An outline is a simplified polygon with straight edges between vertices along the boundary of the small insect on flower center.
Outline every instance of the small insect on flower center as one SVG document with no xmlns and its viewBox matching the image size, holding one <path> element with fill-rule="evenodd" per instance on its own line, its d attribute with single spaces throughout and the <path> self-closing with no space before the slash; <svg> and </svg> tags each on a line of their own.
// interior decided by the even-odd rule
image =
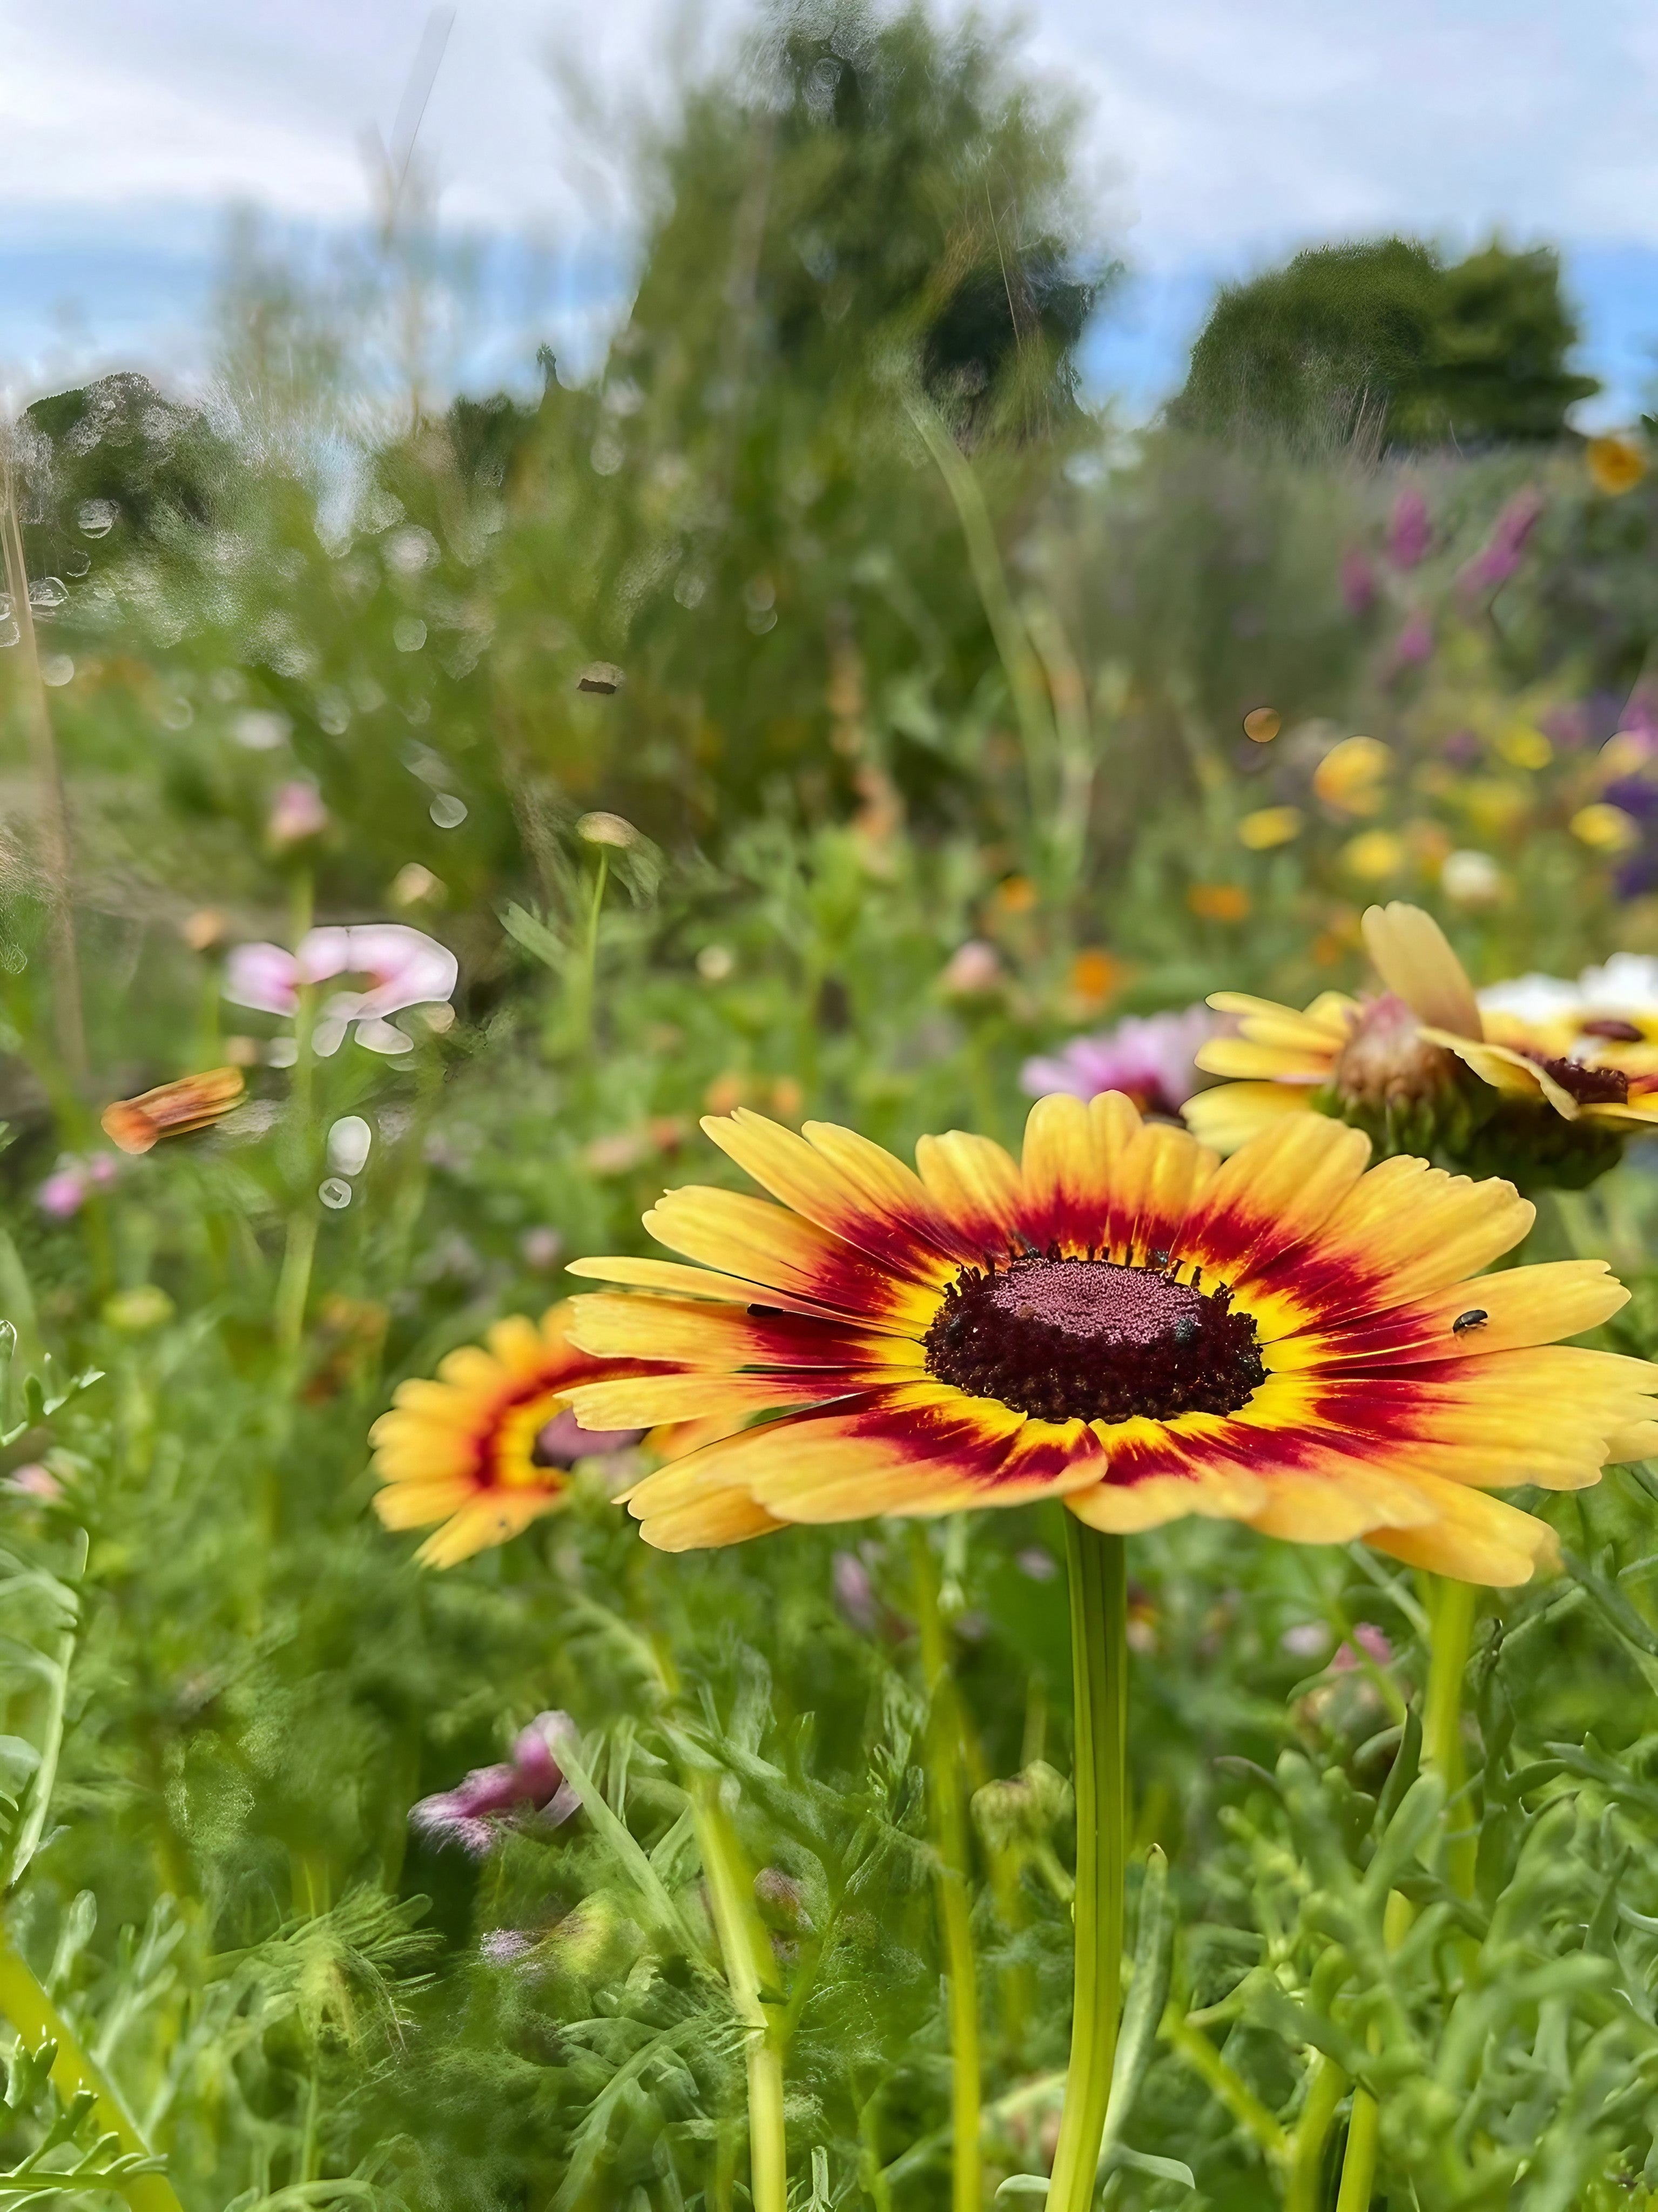
<svg viewBox="0 0 1658 2212">
<path fill-rule="evenodd" d="M 1061 1256 L 1052 1249 L 987 1271 L 967 1267 L 949 1288 L 925 1339 L 927 1370 L 937 1379 L 1042 1419 L 1123 1421 L 1138 1416 L 1166 1419 L 1185 1412 L 1230 1413 L 1242 1406 L 1266 1378 L 1254 1320 L 1231 1310 L 1231 1291 L 1223 1285 L 1211 1292 L 1152 1267 Z"/>
</svg>

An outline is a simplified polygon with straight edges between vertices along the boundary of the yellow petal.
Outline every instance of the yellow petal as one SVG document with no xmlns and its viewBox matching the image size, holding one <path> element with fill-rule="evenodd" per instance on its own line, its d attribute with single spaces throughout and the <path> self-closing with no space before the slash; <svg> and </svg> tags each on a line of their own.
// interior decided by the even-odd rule
<svg viewBox="0 0 1658 2212">
<path fill-rule="evenodd" d="M 861 1196 L 814 1147 L 802 1137 L 757 1114 L 741 1109 L 728 1116 L 707 1116 L 701 1124 L 710 1139 L 778 1200 L 828 1233 L 857 1248 L 884 1266 L 932 1287 L 941 1287 L 955 1271 L 944 1251 Z"/>
<path fill-rule="evenodd" d="M 1472 984 L 1439 925 L 1422 909 L 1397 900 L 1386 907 L 1372 906 L 1363 915 L 1361 924 L 1369 956 L 1387 988 L 1403 1000 L 1421 1023 L 1476 1041 L 1483 1036 L 1482 1019 Z"/>
<path fill-rule="evenodd" d="M 713 1415 L 740 1416 L 821 1402 L 863 1387 L 869 1378 L 834 1374 L 773 1376 L 707 1373 L 635 1376 L 574 1385 L 567 1397 L 580 1426 L 592 1431 L 638 1429 Z"/>
<path fill-rule="evenodd" d="M 1200 1142 L 1224 1155 L 1233 1152 L 1286 1116 L 1314 1113 L 1311 1094 L 1304 1088 L 1266 1082 L 1225 1083 L 1194 1095 L 1181 1109 L 1185 1122 Z"/>
<path fill-rule="evenodd" d="M 1411 1565 L 1463 1581 L 1487 1586 L 1507 1587 L 1529 1581 L 1538 1566 L 1552 1570 L 1558 1565 L 1558 1541 L 1547 1524 L 1489 1495 L 1424 1477 L 1419 1485 L 1436 1515 L 1429 1525 L 1405 1529 L 1373 1528 L 1365 1540 L 1371 1547 Z"/>
<path fill-rule="evenodd" d="M 989 1139 L 959 1131 L 921 1138 L 917 1146 L 917 1168 L 928 1193 L 981 1256 L 1000 1255 L 1016 1245 L 1019 1238 L 1023 1193 L 1019 1171 L 1004 1149 Z"/>
</svg>

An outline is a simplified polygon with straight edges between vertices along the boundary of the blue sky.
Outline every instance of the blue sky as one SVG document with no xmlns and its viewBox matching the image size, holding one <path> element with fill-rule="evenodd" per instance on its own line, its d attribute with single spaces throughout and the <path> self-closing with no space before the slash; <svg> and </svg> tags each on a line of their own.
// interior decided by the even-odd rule
<svg viewBox="0 0 1658 2212">
<path fill-rule="evenodd" d="M 1625 420 L 1651 392 L 1658 333 L 1658 15 L 1649 0 L 1158 0 L 1133 10 L 1083 0 L 1038 0 L 1024 10 L 1031 60 L 1085 105 L 1086 198 L 1101 239 L 1129 263 L 1132 280 L 1089 344 L 1091 379 L 1142 413 L 1175 381 L 1212 286 L 1312 240 L 1402 228 L 1462 247 L 1489 235 L 1559 242 L 1588 334 L 1583 364 L 1611 386 L 1598 416 Z M 231 204 L 252 204 L 311 245 L 361 225 L 372 210 L 365 133 L 387 137 L 431 12 L 425 0 L 80 0 L 69 10 L 0 0 L 0 139 L 7 147 L 6 222 L 0 229 L 0 376 L 15 397 L 115 361 L 199 374 L 204 312 Z M 628 133 L 670 103 L 681 57 L 713 49 L 738 11 L 730 0 L 709 0 L 699 19 L 667 0 L 459 0 L 420 137 L 449 234 L 482 241 L 485 276 L 468 340 L 474 374 L 486 377 L 525 360 L 542 335 L 578 361 L 625 295 Z"/>
</svg>

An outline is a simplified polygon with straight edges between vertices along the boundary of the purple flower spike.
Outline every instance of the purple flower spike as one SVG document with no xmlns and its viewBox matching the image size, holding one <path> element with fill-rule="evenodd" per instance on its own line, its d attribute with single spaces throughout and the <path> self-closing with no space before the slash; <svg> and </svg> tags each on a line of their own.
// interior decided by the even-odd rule
<svg viewBox="0 0 1658 2212">
<path fill-rule="evenodd" d="M 1021 1068 L 1021 1087 L 1033 1097 L 1060 1092 L 1086 1099 L 1111 1090 L 1124 1091 L 1145 1111 L 1173 1118 L 1200 1086 L 1195 1062 L 1197 1052 L 1224 1027 L 1219 1018 L 1201 1004 L 1184 1010 L 1124 1019 L 1109 1030 L 1074 1039 L 1054 1055 L 1030 1059 Z"/>
<path fill-rule="evenodd" d="M 1540 494 L 1528 487 L 1509 501 L 1499 514 L 1485 546 L 1463 570 L 1463 581 L 1475 591 L 1493 590 L 1506 581 L 1517 571 L 1526 544 L 1543 511 L 1544 502 Z"/>
<path fill-rule="evenodd" d="M 471 1771 L 456 1789 L 424 1798 L 411 1808 L 409 1820 L 416 1832 L 440 1844 L 456 1843 L 476 1856 L 486 1856 L 498 1840 L 501 1824 L 506 1817 L 525 1809 L 537 1813 L 549 1825 L 558 1826 L 576 1809 L 580 1801 L 558 1762 L 560 1746 L 574 1736 L 574 1726 L 567 1713 L 550 1711 L 540 1714 L 515 1739 L 511 1761 Z"/>
<path fill-rule="evenodd" d="M 1430 549 L 1432 532 L 1427 501 L 1420 491 L 1408 487 L 1400 492 L 1388 522 L 1386 542 L 1388 558 L 1396 569 L 1408 570 L 1419 564 Z"/>
<path fill-rule="evenodd" d="M 1350 612 L 1358 617 L 1367 614 L 1376 604 L 1378 583 L 1370 559 L 1362 551 L 1350 550 L 1342 556 L 1339 571 L 1340 586 L 1343 600 Z"/>
</svg>

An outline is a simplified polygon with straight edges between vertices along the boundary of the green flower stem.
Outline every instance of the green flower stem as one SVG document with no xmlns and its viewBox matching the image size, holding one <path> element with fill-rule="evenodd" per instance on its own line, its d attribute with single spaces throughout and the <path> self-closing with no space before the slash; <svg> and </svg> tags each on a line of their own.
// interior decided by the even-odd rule
<svg viewBox="0 0 1658 2212">
<path fill-rule="evenodd" d="M 745 2030 L 750 2136 L 750 2192 L 753 2212 L 787 2212 L 786 2155 L 781 2057 L 770 2033 L 761 1991 L 761 1946 L 767 1942 L 752 1905 L 752 1879 L 743 1863 L 741 1849 L 720 1798 L 718 1781 L 709 1775 L 697 1775 L 691 1784 L 693 1818 L 728 1986 L 734 2008 Z"/>
<path fill-rule="evenodd" d="M 1321 2212 L 1324 2200 L 1321 2183 L 1326 2148 L 1340 2101 L 1347 2088 L 1347 2078 L 1342 2069 L 1325 2054 L 1319 2054 L 1293 2139 L 1291 2160 L 1284 2212 Z"/>
<path fill-rule="evenodd" d="M 1065 1516 L 1075 1709 L 1076 1887 L 1073 1905 L 1075 1966 L 1072 2045 L 1060 2128 L 1047 2205 L 1048 2212 L 1090 2212 L 1106 2115 L 1121 2009 L 1127 1826 L 1127 1589 L 1125 1540 L 1094 1531 L 1067 1512 Z"/>
<path fill-rule="evenodd" d="M 1290 2144 L 1280 2124 L 1201 2031 L 1186 2016 L 1171 2013 L 1162 2031 L 1173 2049 L 1209 2088 L 1224 2106 L 1275 2164 L 1281 2164 L 1289 2154 Z"/>
<path fill-rule="evenodd" d="M 584 1054 L 591 1048 L 593 1033 L 599 933 L 609 871 L 608 850 L 600 848 L 586 925 L 580 970 L 580 994 L 576 1024 L 576 1043 Z"/>
<path fill-rule="evenodd" d="M 1354 2089 L 1336 2212 L 1370 2212 L 1379 2140 L 1379 2109 L 1376 2100 L 1362 2087 Z M 1414 1909 L 1401 1892 L 1390 1893 L 1384 1912 L 1383 1938 L 1387 1949 L 1393 1950 L 1403 1941 L 1414 1919 Z M 1373 2031 L 1370 2045 L 1375 2048 L 1376 2039 Z"/>
<path fill-rule="evenodd" d="M 295 1366 L 301 1344 L 318 1234 L 315 1193 L 307 1187 L 290 1212 L 275 1308 L 275 1332 L 278 1352 L 285 1368 Z M 317 1009 L 317 988 L 302 984 L 299 990 L 295 1026 L 295 1051 L 288 1107 L 292 1143 L 308 1184 L 313 1170 L 310 1125 L 314 1070 L 313 1040 Z M 290 933 L 295 952 L 298 951 L 314 920 L 313 882 L 309 868 L 295 873 L 292 893 Z"/>
<path fill-rule="evenodd" d="M 968 1847 L 958 1726 L 938 1595 L 936 1565 L 924 1523 L 911 1527 L 912 1559 L 924 1679 L 929 1698 L 927 1756 L 929 1790 L 938 1864 L 938 1901 L 946 1967 L 951 2052 L 952 2212 L 982 2212 L 981 2125 L 977 1983 L 969 1917 Z"/>
<path fill-rule="evenodd" d="M 1424 1762 L 1445 1782 L 1448 1827 L 1469 1832 L 1454 1834 L 1446 1851 L 1446 1875 L 1454 1892 L 1465 1898 L 1473 1893 L 1478 1846 L 1466 1805 L 1459 1799 L 1467 1780 L 1461 1728 L 1463 1689 L 1479 1595 L 1475 1586 L 1449 1578 L 1438 1578 L 1432 1592 L 1430 1661 L 1424 1703 L 1423 1747 Z"/>
<path fill-rule="evenodd" d="M 0 2010 L 26 2045 L 33 2050 L 49 2039 L 57 2047 L 51 2077 L 66 2100 L 83 2090 L 91 2090 L 96 2100 L 93 2112 L 100 2131 L 115 2136 L 123 2153 L 148 2158 L 151 2152 L 100 2070 L 82 2047 L 46 1990 L 4 1932 L 0 1930 Z M 170 2181 L 161 2172 L 133 2173 L 118 2185 L 134 2212 L 182 2212 L 179 2198 Z"/>
</svg>

